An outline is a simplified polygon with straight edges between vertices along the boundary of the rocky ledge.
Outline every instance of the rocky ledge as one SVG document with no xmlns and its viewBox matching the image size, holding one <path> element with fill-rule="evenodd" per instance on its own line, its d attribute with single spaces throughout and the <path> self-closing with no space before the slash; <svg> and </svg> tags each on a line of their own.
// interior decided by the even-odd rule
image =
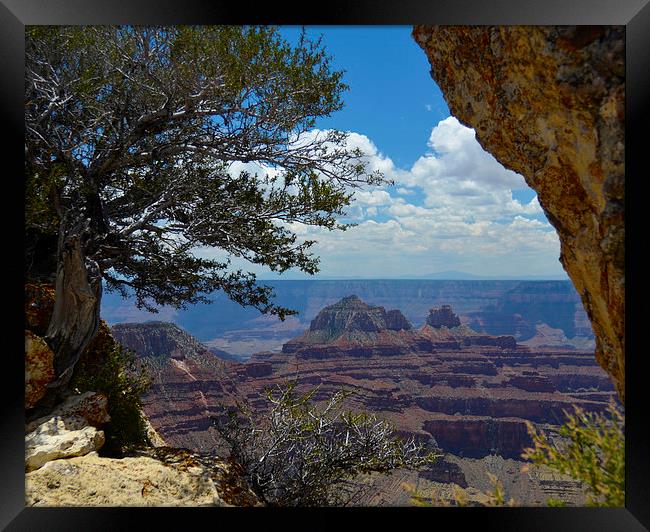
<svg viewBox="0 0 650 532">
<path fill-rule="evenodd" d="M 506 167 L 520 173 L 537 193 L 539 202 L 551 224 L 556 228 L 561 242 L 561 261 L 580 295 L 596 336 L 596 358 L 612 379 L 623 402 L 625 398 L 625 337 L 624 333 L 625 271 L 625 222 L 624 201 L 625 185 L 624 146 L 625 84 L 625 28 L 620 26 L 432 26 L 417 25 L 412 35 L 428 57 L 432 76 L 440 87 L 453 115 L 475 130 L 478 142 Z"/>
</svg>

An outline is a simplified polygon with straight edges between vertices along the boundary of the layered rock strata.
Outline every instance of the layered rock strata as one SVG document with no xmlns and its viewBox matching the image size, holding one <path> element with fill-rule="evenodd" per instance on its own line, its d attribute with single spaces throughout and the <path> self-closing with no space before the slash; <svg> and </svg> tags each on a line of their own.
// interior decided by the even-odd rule
<svg viewBox="0 0 650 532">
<path fill-rule="evenodd" d="M 260 416 L 268 407 L 265 389 L 296 379 L 299 393 L 318 387 L 313 400 L 325 401 L 342 388 L 353 392 L 345 404 L 348 409 L 371 412 L 394 423 L 399 434 L 462 456 L 467 460 L 497 456 L 518 459 L 524 447 L 530 444 L 525 425 L 526 420 L 542 425 L 557 425 L 564 420 L 564 411 L 576 404 L 588 411 L 602 411 L 615 394 L 610 380 L 594 359 L 593 352 L 559 349 L 537 351 L 518 345 L 511 336 L 493 336 L 477 333 L 465 325 L 454 327 L 424 325 L 420 330 L 400 325 L 398 331 L 387 316 L 396 314 L 365 304 L 357 298 L 346 298 L 325 308 L 312 322 L 310 330 L 287 344 L 282 352 L 258 352 L 245 364 L 224 363 L 195 341 L 187 341 L 172 348 L 167 344 L 164 356 L 151 355 L 140 358 L 154 367 L 154 385 L 145 398 L 145 409 L 155 429 L 171 444 L 203 451 L 219 449 L 219 439 L 211 429 L 210 416 L 219 415 L 223 407 L 242 401 Z M 464 486 L 463 472 L 447 461 L 428 471 L 422 471 L 422 478 L 432 482 L 451 482 Z M 123 342 L 135 338 L 146 349 L 153 344 L 146 337 L 150 328 L 153 338 L 161 338 L 157 324 L 144 324 L 137 333 L 122 335 Z M 182 331 L 176 331 L 176 338 L 183 338 Z M 117 328 L 126 331 L 130 325 Z"/>
<path fill-rule="evenodd" d="M 344 298 L 335 304 L 325 307 L 312 321 L 308 331 L 284 344 L 281 350 L 285 353 L 295 353 L 298 358 L 330 358 L 335 356 L 368 357 L 374 354 L 395 355 L 415 350 L 431 349 L 431 341 L 414 328 L 399 310 L 386 311 L 384 307 L 368 305 L 354 295 Z"/>
<path fill-rule="evenodd" d="M 443 450 L 473 456 L 484 456 L 491 453 L 517 458 L 524 447 L 530 444 L 524 420 L 545 424 L 559 424 L 564 418 L 564 411 L 577 404 L 590 411 L 602 411 L 613 394 L 613 387 L 591 353 L 572 350 L 547 350 L 536 352 L 527 347 L 519 346 L 512 336 L 491 336 L 477 333 L 465 325 L 451 327 L 460 321 L 449 306 L 433 315 L 442 318 L 419 329 L 405 329 L 392 336 L 393 331 L 376 327 L 371 331 L 364 331 L 382 311 L 354 299 L 345 298 L 338 303 L 327 307 L 313 320 L 309 331 L 285 345 L 282 353 L 267 352 L 254 354 L 248 363 L 236 369 L 239 390 L 254 408 L 263 409 L 266 401 L 261 390 L 269 386 L 280 385 L 288 379 L 297 379 L 304 389 L 319 386 L 315 399 L 324 400 L 341 388 L 354 391 L 348 405 L 355 409 L 376 412 L 394 421 L 400 432 L 428 440 L 434 438 Z M 325 335 L 322 328 L 325 323 L 328 327 Z"/>
<path fill-rule="evenodd" d="M 208 450 L 217 448 L 220 442 L 212 428 L 211 416 L 219 414 L 223 405 L 235 404 L 237 397 L 237 388 L 233 378 L 237 373 L 230 367 L 240 367 L 236 363 L 220 359 L 205 346 L 174 324 L 161 322 L 150 322 L 134 324 L 115 324 L 112 329 L 115 339 L 123 346 L 134 351 L 152 379 L 151 385 L 142 398 L 143 409 L 152 426 L 169 446 Z M 264 374 L 257 371 L 251 366 L 251 375 Z"/>
<path fill-rule="evenodd" d="M 596 358 L 611 377 L 623 403 L 625 395 L 624 291 L 625 287 L 624 210 L 625 171 L 624 164 L 625 34 L 622 26 L 421 26 L 414 27 L 413 36 L 428 57 L 432 76 L 440 87 L 453 115 L 476 131 L 477 140 L 506 167 L 520 173 L 537 193 L 539 202 L 551 224 L 556 228 L 561 242 L 561 261 L 580 295 L 596 336 Z"/>
</svg>

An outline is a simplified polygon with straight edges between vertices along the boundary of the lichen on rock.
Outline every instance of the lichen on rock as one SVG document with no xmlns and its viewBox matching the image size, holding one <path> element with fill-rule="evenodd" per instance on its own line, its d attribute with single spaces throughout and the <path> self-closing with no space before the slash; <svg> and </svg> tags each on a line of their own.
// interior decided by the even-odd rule
<svg viewBox="0 0 650 532">
<path fill-rule="evenodd" d="M 54 354 L 47 344 L 44 339 L 25 329 L 25 409 L 33 408 L 45 394 L 46 390 L 46 385 L 55 378 L 55 374 L 53 362 L 54 358 Z"/>
<path fill-rule="evenodd" d="M 431 75 L 440 87 L 453 115 L 475 130 L 478 142 L 506 167 L 521 174 L 537 193 L 539 202 L 551 224 L 556 228 L 561 242 L 560 260 L 580 295 L 596 336 L 596 358 L 611 377 L 623 402 L 625 397 L 624 293 L 625 289 L 624 210 L 625 169 L 624 164 L 625 31 L 623 26 L 419 26 L 413 29 L 413 37 L 425 52 L 431 65 Z"/>
<path fill-rule="evenodd" d="M 118 459 L 104 458 L 92 453 L 86 456 L 49 462 L 41 468 L 26 475 L 26 506 L 217 506 L 225 506 L 205 468 L 196 467 L 183 471 L 148 457 L 130 457 Z"/>
</svg>

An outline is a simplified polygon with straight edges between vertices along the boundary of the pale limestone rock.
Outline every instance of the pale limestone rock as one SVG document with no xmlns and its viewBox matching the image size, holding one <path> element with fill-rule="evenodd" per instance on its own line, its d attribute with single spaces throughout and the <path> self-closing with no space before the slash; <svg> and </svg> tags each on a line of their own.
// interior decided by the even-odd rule
<svg viewBox="0 0 650 532">
<path fill-rule="evenodd" d="M 49 462 L 41 468 L 26 475 L 26 506 L 228 506 L 221 499 L 213 482 L 204 468 L 192 466 L 191 471 L 183 471 L 148 457 L 130 457 L 119 459 L 102 458 L 93 453 L 86 456 Z"/>
<path fill-rule="evenodd" d="M 154 428 L 149 420 L 142 411 L 143 421 L 144 419 L 146 433 L 151 445 L 154 447 L 162 447 L 167 445 L 167 444 L 158 432 Z"/>
<path fill-rule="evenodd" d="M 72 395 L 59 405 L 48 415 L 35 420 L 29 423 L 26 427 L 26 432 L 31 432 L 37 427 L 53 417 L 68 418 L 81 418 L 85 420 L 87 425 L 98 427 L 110 421 L 110 417 L 107 411 L 107 399 L 105 395 L 93 391 L 89 391 L 79 395 Z"/>
<path fill-rule="evenodd" d="M 25 441 L 26 446 L 25 459 L 27 471 L 31 471 L 39 468 L 50 461 L 62 458 L 81 456 L 100 449 L 105 441 L 104 432 L 86 424 L 86 420 L 78 415 L 65 418 L 58 416 L 54 416 L 38 426 L 26 436 Z"/>
</svg>

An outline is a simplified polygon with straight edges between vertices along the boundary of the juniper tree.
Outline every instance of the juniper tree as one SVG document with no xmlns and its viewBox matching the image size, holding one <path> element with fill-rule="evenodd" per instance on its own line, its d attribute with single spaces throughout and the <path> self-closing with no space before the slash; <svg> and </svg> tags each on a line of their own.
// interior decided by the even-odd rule
<svg viewBox="0 0 650 532">
<path fill-rule="evenodd" d="M 274 305 L 270 288 L 257 285 L 254 274 L 230 268 L 229 257 L 241 257 L 279 272 L 295 267 L 310 274 L 318 270 L 318 259 L 310 251 L 313 241 L 300 241 L 291 229 L 292 222 L 338 230 L 347 227 L 337 221 L 358 185 L 381 182 L 382 175 L 367 172 L 362 152 L 347 148 L 345 132 L 313 130 L 317 119 L 342 108 L 342 72 L 334 70 L 322 43 L 302 35 L 293 47 L 272 27 L 96 27 L 30 27 L 26 29 L 25 139 L 26 212 L 28 265 L 38 261 L 39 237 L 56 235 L 56 303 L 46 339 L 56 353 L 57 386 L 64 386 L 81 351 L 97 331 L 103 282 L 109 290 L 133 291 L 138 306 L 153 310 L 156 305 L 182 306 L 207 300 L 206 293 L 221 289 L 236 302 L 284 317 L 290 310 Z M 219 248 L 226 258 L 217 261 L 195 252 L 200 248 Z M 235 163 L 256 163 L 260 172 L 246 171 Z"/>
</svg>

